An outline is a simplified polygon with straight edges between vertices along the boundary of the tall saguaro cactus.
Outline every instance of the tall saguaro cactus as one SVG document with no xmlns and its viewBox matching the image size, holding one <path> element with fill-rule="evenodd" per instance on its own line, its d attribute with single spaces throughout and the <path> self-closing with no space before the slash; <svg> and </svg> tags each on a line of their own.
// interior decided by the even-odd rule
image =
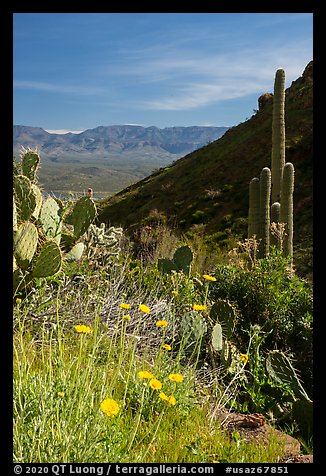
<svg viewBox="0 0 326 476">
<path fill-rule="evenodd" d="M 273 237 L 270 241 L 270 222 L 284 223 L 285 227 L 285 236 L 283 250 L 285 256 L 293 256 L 293 202 L 294 180 L 294 168 L 292 163 L 285 163 L 285 92 L 284 88 L 285 80 L 285 73 L 283 69 L 278 69 L 275 76 L 274 89 L 272 130 L 272 141 L 271 170 L 267 167 L 263 168 L 260 178 L 253 178 L 250 183 L 249 190 L 249 202 L 248 235 L 249 238 L 255 234 L 260 241 L 258 257 L 262 258 L 268 255 L 270 243 L 280 245 Z M 258 217 L 259 223 L 256 222 Z"/>
<path fill-rule="evenodd" d="M 273 110 L 272 129 L 272 152 L 271 161 L 272 183 L 272 203 L 279 202 L 281 198 L 282 180 L 283 170 L 285 163 L 285 113 L 284 115 L 285 107 L 285 73 L 283 69 L 278 69 L 276 72 L 274 86 Z"/>
</svg>

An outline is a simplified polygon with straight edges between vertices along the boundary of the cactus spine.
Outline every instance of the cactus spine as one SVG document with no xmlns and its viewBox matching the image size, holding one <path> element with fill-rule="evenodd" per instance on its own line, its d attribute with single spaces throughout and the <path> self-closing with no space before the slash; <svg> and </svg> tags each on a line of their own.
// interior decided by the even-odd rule
<svg viewBox="0 0 326 476">
<path fill-rule="evenodd" d="M 285 73 L 283 69 L 278 69 L 276 72 L 274 86 L 273 112 L 272 127 L 272 156 L 271 161 L 272 183 L 272 203 L 280 201 L 281 197 L 282 183 L 283 170 L 285 163 L 285 116 L 284 112 L 285 106 Z"/>
</svg>

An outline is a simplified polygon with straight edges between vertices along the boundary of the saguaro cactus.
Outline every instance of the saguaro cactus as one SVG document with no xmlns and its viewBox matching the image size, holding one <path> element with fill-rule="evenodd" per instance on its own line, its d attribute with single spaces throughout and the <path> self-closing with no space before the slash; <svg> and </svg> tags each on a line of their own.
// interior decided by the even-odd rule
<svg viewBox="0 0 326 476">
<path fill-rule="evenodd" d="M 283 170 L 285 163 L 285 116 L 284 112 L 285 108 L 285 91 L 284 87 L 285 83 L 285 73 L 283 69 L 278 69 L 276 72 L 274 86 L 273 112 L 272 127 L 272 154 L 271 161 L 272 183 L 272 203 L 280 201 L 281 197 L 282 181 Z"/>
<path fill-rule="evenodd" d="M 269 251 L 270 237 L 270 203 L 271 181 L 271 173 L 270 168 L 266 167 L 262 169 L 260 180 L 260 232 L 261 242 L 259 248 L 259 257 L 263 257 L 267 255 Z"/>
<path fill-rule="evenodd" d="M 283 177 L 282 190 L 281 192 L 282 196 L 280 208 L 280 222 L 285 224 L 285 229 L 284 246 L 283 251 L 285 256 L 293 256 L 293 202 L 294 180 L 294 168 L 292 163 L 289 162 L 284 165 Z"/>
<path fill-rule="evenodd" d="M 259 178 L 256 177 L 251 180 L 249 188 L 249 206 L 248 229 L 248 236 L 251 237 L 255 235 L 257 239 L 260 237 L 260 185 Z"/>
<path fill-rule="evenodd" d="M 280 246 L 280 242 L 270 234 L 270 222 L 284 223 L 285 227 L 285 235 L 283 251 L 286 256 L 292 256 L 293 252 L 293 201 L 294 179 L 294 168 L 292 163 L 285 164 L 285 92 L 284 88 L 285 80 L 285 73 L 283 69 L 278 69 L 275 76 L 273 105 L 272 138 L 271 170 L 266 167 L 262 170 L 260 180 L 257 177 L 251 180 L 249 188 L 249 202 L 248 235 L 249 238 L 256 234 L 261 240 L 259 248 L 259 258 L 267 256 L 270 243 Z M 257 224 L 257 217 L 259 217 L 259 224 Z"/>
</svg>

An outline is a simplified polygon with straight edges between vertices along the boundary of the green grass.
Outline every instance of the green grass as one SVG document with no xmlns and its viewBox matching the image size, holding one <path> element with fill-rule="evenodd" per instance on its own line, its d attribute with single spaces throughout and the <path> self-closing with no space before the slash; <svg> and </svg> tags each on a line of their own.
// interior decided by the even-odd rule
<svg viewBox="0 0 326 476">
<path fill-rule="evenodd" d="M 248 450 L 247 444 L 230 441 L 215 422 L 208 426 L 207 421 L 211 410 L 210 406 L 196 401 L 194 385 L 196 376 L 193 369 L 176 367 L 166 351 L 151 358 L 136 357 L 135 346 L 128 342 L 114 342 L 94 324 L 91 334 L 72 334 L 73 330 L 64 335 L 60 326 L 43 331 L 37 339 L 24 329 L 24 323 L 20 321 L 20 330 L 14 336 L 15 363 L 14 368 L 15 394 L 14 399 L 14 462 L 109 462 L 208 462 L 224 460 L 236 462 L 245 461 L 278 461 L 280 447 L 273 441 L 267 449 L 254 445 Z M 175 395 L 176 405 L 170 405 L 158 397 L 159 392 L 150 388 L 148 382 L 139 378 L 137 372 L 144 369 L 151 370 L 162 383 L 164 392 Z M 105 398 L 113 398 L 120 406 L 118 415 L 108 416 L 101 411 L 100 404 Z M 183 371 L 184 381 L 179 383 L 170 382 L 167 375 L 174 370 Z"/>
<path fill-rule="evenodd" d="M 21 462 L 171 462 L 280 462 L 283 454 L 282 444 L 274 438 L 266 446 L 256 443 L 248 444 L 236 433 L 230 436 L 221 427 L 216 415 L 217 409 L 229 404 L 236 398 L 240 373 L 225 381 L 220 367 L 212 367 L 202 362 L 198 344 L 190 354 L 187 350 L 188 343 L 178 330 L 180 316 L 186 314 L 194 303 L 204 303 L 208 293 L 195 285 L 196 279 L 182 275 L 162 276 L 152 265 L 144 266 L 126 256 L 108 266 L 91 269 L 88 263 L 67 266 L 65 272 L 47 280 L 38 280 L 34 289 L 23 300 L 17 299 L 14 311 L 14 462 Z M 119 406 L 118 412 L 110 417 L 100 407 L 105 399 L 113 399 Z M 162 388 L 155 389 L 155 380 L 140 378 L 139 371 L 148 371 L 162 384 Z M 180 374 L 184 378 L 179 382 L 171 381 L 170 374 Z M 77 332 L 75 325 L 86 325 L 87 333 Z M 150 312 L 140 311 L 140 303 L 148 306 Z M 170 403 L 159 396 L 162 391 L 170 399 Z M 167 321 L 167 327 L 156 325 L 161 321 Z M 130 309 L 124 309 L 120 304 L 130 304 Z"/>
</svg>

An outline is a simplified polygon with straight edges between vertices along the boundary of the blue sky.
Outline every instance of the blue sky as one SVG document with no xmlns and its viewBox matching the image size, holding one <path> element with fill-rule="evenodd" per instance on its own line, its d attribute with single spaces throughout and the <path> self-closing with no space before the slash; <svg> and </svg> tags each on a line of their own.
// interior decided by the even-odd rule
<svg viewBox="0 0 326 476">
<path fill-rule="evenodd" d="M 200 125 L 233 126 L 251 116 L 257 107 L 257 98 L 264 92 L 272 92 L 276 68 L 283 67 L 286 74 L 286 88 L 301 75 L 308 62 L 313 59 L 313 13 L 27 13 L 15 13 L 14 21 L 14 124 L 42 127 L 47 130 L 79 131 L 103 125 L 134 124 L 162 127 Z"/>
</svg>

